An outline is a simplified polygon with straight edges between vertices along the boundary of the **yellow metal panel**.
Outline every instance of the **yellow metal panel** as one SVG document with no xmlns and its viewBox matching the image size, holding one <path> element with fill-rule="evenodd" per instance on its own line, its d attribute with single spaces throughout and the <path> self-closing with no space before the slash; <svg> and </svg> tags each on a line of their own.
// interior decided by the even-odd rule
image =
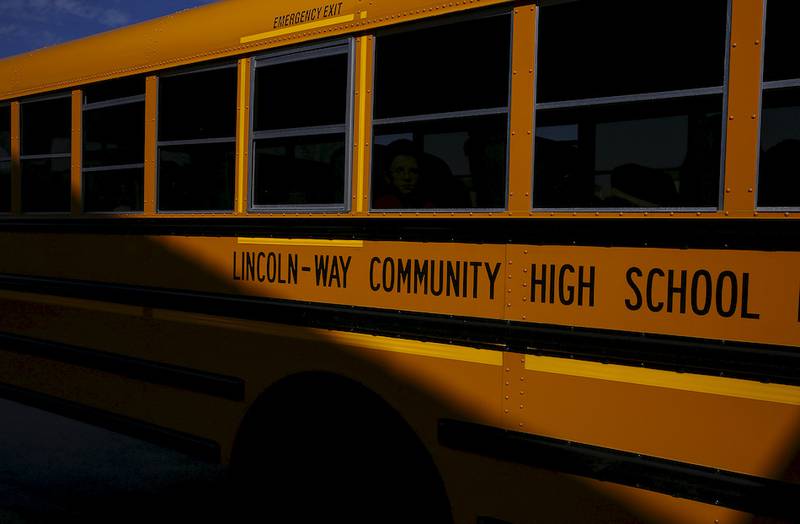
<svg viewBox="0 0 800 524">
<path fill-rule="evenodd" d="M 21 142 L 20 138 L 21 134 L 20 104 L 17 100 L 11 103 L 11 156 L 12 160 L 11 165 L 11 212 L 14 214 L 21 214 L 21 163 L 20 159 L 21 149 Z"/>
<path fill-rule="evenodd" d="M 156 213 L 156 197 L 157 127 L 158 87 L 158 77 L 150 75 L 146 79 L 145 124 L 145 147 L 144 156 L 145 160 L 144 179 L 144 213 L 147 215 L 152 215 Z"/>
<path fill-rule="evenodd" d="M 368 209 L 369 196 L 370 152 L 368 142 L 371 132 L 372 86 L 373 82 L 372 73 L 372 60 L 374 49 L 374 39 L 370 35 L 357 38 L 356 63 L 356 75 L 354 145 L 355 152 L 353 166 L 354 179 L 353 188 L 353 203 L 351 208 L 358 214 L 364 213 Z"/>
<path fill-rule="evenodd" d="M 513 23 L 513 40 L 510 117 L 511 121 L 509 141 L 509 211 L 527 213 L 531 208 L 532 175 L 533 121 L 534 113 L 533 100 L 534 82 L 535 24 L 536 8 L 532 5 L 521 5 L 514 8 Z"/>
<path fill-rule="evenodd" d="M 248 196 L 249 176 L 250 117 L 250 96 L 251 60 L 247 58 L 238 61 L 238 87 L 237 110 L 237 132 L 236 141 L 237 145 L 236 181 L 235 199 L 236 203 L 236 214 L 242 215 L 246 213 Z"/>
<path fill-rule="evenodd" d="M 73 90 L 71 94 L 71 118 L 72 122 L 71 133 L 71 179 L 70 183 L 71 203 L 71 213 L 76 216 L 82 213 L 82 145 L 83 141 L 82 124 L 82 100 L 83 92 L 80 90 Z"/>
<path fill-rule="evenodd" d="M 725 211 L 733 215 L 752 216 L 755 202 L 756 167 L 760 129 L 759 120 L 759 108 L 761 85 L 761 66 L 762 50 L 761 41 L 764 5 L 762 0 L 733 0 L 732 7 L 729 80 L 727 142 L 725 163 L 724 204 Z"/>
<path fill-rule="evenodd" d="M 364 246 L 364 241 L 354 240 L 337 240 L 315 239 L 293 239 L 271 238 L 249 238 L 241 237 L 236 241 L 241 245 L 262 245 L 285 246 L 306 246 L 329 247 L 349 247 L 360 248 Z"/>
<path fill-rule="evenodd" d="M 758 400 L 800 406 L 800 387 L 763 383 L 747 380 L 674 372 L 568 359 L 539 356 L 525 356 L 525 370 L 643 385 L 726 396 L 745 399 Z"/>
</svg>

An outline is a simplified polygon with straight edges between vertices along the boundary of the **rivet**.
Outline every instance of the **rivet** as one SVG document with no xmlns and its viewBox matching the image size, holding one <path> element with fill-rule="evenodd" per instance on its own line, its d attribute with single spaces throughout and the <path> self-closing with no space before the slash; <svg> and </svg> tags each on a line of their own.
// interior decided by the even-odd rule
<svg viewBox="0 0 800 524">
<path fill-rule="evenodd" d="M 729 118 L 729 120 L 734 120 L 734 116 L 732 115 L 730 115 Z"/>
<path fill-rule="evenodd" d="M 751 119 L 756 119 L 757 115 L 755 113 L 751 115 Z"/>
<path fill-rule="evenodd" d="M 508 302 L 507 307 L 511 308 L 509 307 L 512 307 L 512 305 L 513 304 L 509 303 Z"/>
<path fill-rule="evenodd" d="M 509 386 L 510 384 L 509 380 L 508 382 L 507 380 L 505 383 L 506 386 Z"/>
<path fill-rule="evenodd" d="M 784 212 L 784 216 L 789 217 L 790 215 L 791 214 L 787 211 L 788 212 Z"/>
<path fill-rule="evenodd" d="M 519 423 L 519 427 L 524 427 L 524 423 Z"/>
<path fill-rule="evenodd" d="M 521 404 L 519 407 L 520 409 L 524 409 L 524 405 Z"/>
<path fill-rule="evenodd" d="M 748 188 L 748 192 L 753 192 L 753 188 Z"/>
<path fill-rule="evenodd" d="M 506 414 L 510 412 L 508 411 L 510 410 L 506 409 L 504 411 Z"/>
<path fill-rule="evenodd" d="M 760 40 L 755 40 L 755 42 L 754 42 L 756 46 L 760 45 Z"/>
<path fill-rule="evenodd" d="M 734 48 L 737 47 L 737 43 L 732 43 L 732 47 Z"/>
<path fill-rule="evenodd" d="M 508 293 L 512 293 L 512 289 L 509 288 L 507 291 Z"/>
<path fill-rule="evenodd" d="M 731 192 L 731 188 L 729 187 L 726 188 L 726 193 L 730 193 Z"/>
<path fill-rule="evenodd" d="M 696 214 L 697 216 L 701 216 L 701 212 L 698 211 Z"/>
<path fill-rule="evenodd" d="M 528 254 L 528 250 L 527 249 L 523 251 L 524 254 Z"/>
<path fill-rule="evenodd" d="M 623 216 L 625 214 L 623 212 L 619 212 L 619 216 Z"/>
<path fill-rule="evenodd" d="M 523 283 L 523 287 L 527 287 L 527 283 Z"/>
<path fill-rule="evenodd" d="M 515 71 L 514 69 L 513 74 L 516 75 L 517 73 L 516 69 Z"/>
<path fill-rule="evenodd" d="M 526 314 L 525 316 L 524 314 L 522 317 L 523 320 L 526 320 L 527 318 Z"/>
<path fill-rule="evenodd" d="M 758 216 L 758 211 L 756 211 L 752 214 L 755 216 Z"/>
<path fill-rule="evenodd" d="M 525 392 L 524 391 L 520 391 L 519 394 L 524 396 Z M 524 363 L 524 359 L 522 362 Z"/>
<path fill-rule="evenodd" d="M 509 196 L 513 197 L 514 193 L 512 191 Z"/>
<path fill-rule="evenodd" d="M 511 372 L 511 369 L 510 368 L 506 368 L 505 371 L 507 372 Z"/>
<path fill-rule="evenodd" d="M 525 378 L 524 380 L 524 377 L 520 377 L 520 381 L 523 382 L 524 382 Z"/>
<path fill-rule="evenodd" d="M 509 394 L 508 396 L 507 394 L 505 397 L 506 400 L 509 400 L 510 398 Z"/>
<path fill-rule="evenodd" d="M 527 302 L 527 297 L 522 296 L 524 297 L 522 298 L 523 302 Z M 523 318 L 525 318 L 524 315 Z"/>
</svg>

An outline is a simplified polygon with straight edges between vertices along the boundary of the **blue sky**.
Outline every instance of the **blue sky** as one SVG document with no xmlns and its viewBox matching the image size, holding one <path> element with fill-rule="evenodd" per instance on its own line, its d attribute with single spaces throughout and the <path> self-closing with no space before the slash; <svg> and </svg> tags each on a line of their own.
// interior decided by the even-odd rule
<svg viewBox="0 0 800 524">
<path fill-rule="evenodd" d="M 102 32 L 175 12 L 187 8 L 209 3 L 213 0 L 0 0 L 0 58 Z"/>
</svg>

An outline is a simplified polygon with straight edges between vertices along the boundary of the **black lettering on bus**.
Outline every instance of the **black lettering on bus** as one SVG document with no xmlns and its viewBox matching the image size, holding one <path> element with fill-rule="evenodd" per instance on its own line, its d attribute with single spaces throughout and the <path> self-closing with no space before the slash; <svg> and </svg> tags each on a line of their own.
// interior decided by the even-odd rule
<svg viewBox="0 0 800 524">
<path fill-rule="evenodd" d="M 687 270 L 680 270 L 680 283 L 677 287 L 675 284 L 675 270 L 670 269 L 668 272 L 667 285 L 667 312 L 673 313 L 674 296 L 677 294 L 680 300 L 680 314 L 686 314 L 686 299 L 687 277 Z"/>
<path fill-rule="evenodd" d="M 748 319 L 760 319 L 760 313 L 752 313 L 748 311 L 749 305 L 749 283 L 750 277 L 749 273 L 745 272 L 742 278 L 742 308 L 741 317 Z"/>
<path fill-rule="evenodd" d="M 473 281 L 472 298 L 475 299 L 478 297 L 478 290 L 479 270 L 481 266 L 481 262 L 471 261 L 470 266 L 472 267 L 473 275 Z"/>
<path fill-rule="evenodd" d="M 642 307 L 642 303 L 643 298 L 638 286 L 633 279 L 634 274 L 640 278 L 644 275 L 642 271 L 639 267 L 630 267 L 626 273 L 626 281 L 633 292 L 635 296 L 635 303 L 629 299 L 625 299 L 625 306 L 632 311 L 637 311 Z"/>
<path fill-rule="evenodd" d="M 370 268 L 369 275 L 370 281 L 370 287 L 372 291 L 376 292 L 380 290 L 380 284 L 376 284 L 374 279 L 375 267 L 375 263 L 380 264 L 380 258 L 376 257 L 373 257 L 370 262 Z"/>
<path fill-rule="evenodd" d="M 421 265 L 419 260 L 415 259 L 414 262 L 414 294 L 417 294 L 420 287 L 423 289 L 423 294 L 428 295 L 428 260 L 424 260 Z"/>
<path fill-rule="evenodd" d="M 448 261 L 446 266 L 447 268 L 446 291 L 446 296 L 451 296 L 451 288 L 453 293 L 456 297 L 460 296 L 459 289 L 460 291 L 460 272 L 459 263 Z"/>
<path fill-rule="evenodd" d="M 397 268 L 397 292 L 400 292 L 404 285 L 406 294 L 411 292 L 411 259 L 404 260 L 402 259 L 398 259 Z"/>
<path fill-rule="evenodd" d="M 393 258 L 387 257 L 383 260 L 382 275 L 382 282 L 384 291 L 390 292 L 394 289 L 395 273 L 395 264 Z"/>
<path fill-rule="evenodd" d="M 431 294 L 435 296 L 441 296 L 444 286 L 444 261 L 440 260 L 439 262 L 438 275 L 438 289 L 436 289 L 436 274 L 437 274 L 435 261 L 431 259 L 430 270 L 430 275 L 431 281 L 430 286 Z"/>
<path fill-rule="evenodd" d="M 662 310 L 664 306 L 664 302 L 653 303 L 653 283 L 656 276 L 664 277 L 665 273 L 659 268 L 654 268 L 649 271 L 646 284 L 646 296 L 648 309 L 652 312 L 658 312 Z"/>
<path fill-rule="evenodd" d="M 537 264 L 531 264 L 531 282 L 530 299 L 531 303 L 536 303 L 536 292 L 537 286 L 541 286 L 540 301 L 545 304 L 546 301 L 546 294 L 547 266 L 544 264 L 541 265 L 541 278 L 537 279 Z"/>
<path fill-rule="evenodd" d="M 261 283 L 265 282 L 266 277 L 265 273 L 263 269 L 266 258 L 265 253 L 259 252 L 257 257 L 256 266 L 256 272 L 258 281 Z"/>
<path fill-rule="evenodd" d="M 270 283 L 274 283 L 278 277 L 277 278 L 278 269 L 277 264 L 277 260 L 276 256 L 274 252 L 270 252 L 267 258 L 267 279 Z"/>
<path fill-rule="evenodd" d="M 736 275 L 730 271 L 723 271 L 718 278 L 716 288 L 716 301 L 717 311 L 720 316 L 727 318 L 733 316 L 736 310 L 738 299 L 738 284 Z M 730 280 L 730 286 L 729 301 L 726 308 L 724 301 L 725 281 Z"/>
<path fill-rule="evenodd" d="M 575 289 L 573 285 L 565 286 L 566 277 L 565 277 L 568 271 L 574 275 L 575 271 L 573 266 L 569 264 L 566 264 L 561 267 L 559 274 L 559 299 L 563 305 L 571 305 L 574 300 Z M 551 277 L 555 275 L 555 271 L 551 271 Z M 568 292 L 568 294 L 565 294 L 565 287 Z M 555 286 L 551 285 L 551 290 Z"/>
<path fill-rule="evenodd" d="M 692 312 L 696 315 L 703 316 L 707 315 L 711 308 L 712 304 L 712 290 L 713 286 L 712 282 L 712 278 L 710 274 L 707 270 L 702 269 L 695 272 L 692 278 L 691 289 L 691 304 Z M 699 284 L 701 277 L 705 282 L 704 286 L 705 292 L 703 299 L 703 305 L 699 306 Z"/>
<path fill-rule="evenodd" d="M 246 255 L 245 280 L 249 281 L 253 281 L 257 278 L 255 276 L 256 272 L 255 267 L 256 260 L 255 253 L 251 252 L 247 252 Z"/>
<path fill-rule="evenodd" d="M 484 262 L 485 267 L 489 281 L 489 298 L 494 301 L 495 293 L 495 283 L 497 279 L 501 267 L 501 263 L 497 262 L 493 270 L 488 262 Z"/>
<path fill-rule="evenodd" d="M 595 266 L 589 266 L 589 276 L 588 280 L 584 280 L 584 266 L 579 266 L 578 271 L 578 305 L 583 306 L 583 291 L 588 289 L 589 295 L 589 301 L 588 303 L 589 307 L 594 307 L 595 299 L 595 278 L 596 270 Z"/>
<path fill-rule="evenodd" d="M 549 284 L 549 303 L 554 305 L 555 301 L 555 293 L 556 283 L 555 279 L 556 275 L 556 268 L 555 264 L 551 264 L 549 268 L 550 281 Z"/>
</svg>

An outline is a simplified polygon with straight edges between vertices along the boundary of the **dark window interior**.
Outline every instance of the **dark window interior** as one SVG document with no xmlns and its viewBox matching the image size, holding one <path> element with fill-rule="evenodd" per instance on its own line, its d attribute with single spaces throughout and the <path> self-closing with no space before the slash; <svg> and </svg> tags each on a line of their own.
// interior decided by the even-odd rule
<svg viewBox="0 0 800 524">
<path fill-rule="evenodd" d="M 20 104 L 21 110 L 22 155 L 70 154 L 71 120 L 71 101 L 69 97 Z"/>
<path fill-rule="evenodd" d="M 343 133 L 312 136 L 304 136 L 256 140 L 254 150 L 254 164 L 255 174 L 253 192 L 253 204 L 257 206 L 298 205 L 330 205 L 341 204 L 344 200 L 344 187 L 343 183 L 347 158 L 345 142 L 347 136 Z M 257 176 L 265 173 L 269 176 Z"/>
<path fill-rule="evenodd" d="M 539 12 L 537 74 L 537 103 L 718 86 L 723 85 L 727 21 L 727 0 L 679 0 L 666 6 L 656 6 L 649 2 L 638 0 L 616 0 L 604 2 L 593 0 L 578 0 L 570 2 L 542 6 Z"/>
<path fill-rule="evenodd" d="M 133 168 L 104 171 L 93 171 L 84 173 L 83 177 L 84 189 L 84 210 L 88 212 L 139 212 L 143 210 L 143 188 L 144 172 L 143 168 Z"/>
<path fill-rule="evenodd" d="M 11 145 L 10 134 L 11 123 L 10 116 L 10 106 L 0 106 L 0 159 L 6 158 L 10 158 Z"/>
<path fill-rule="evenodd" d="M 375 103 L 374 115 L 376 119 L 468 110 L 504 107 L 508 106 L 511 24 L 509 16 L 494 16 L 434 27 L 379 36 L 376 40 Z"/>
<path fill-rule="evenodd" d="M 508 110 L 510 82 L 511 22 L 509 15 L 503 14 L 379 36 L 376 40 L 375 91 L 372 161 L 371 208 L 376 209 L 493 209 L 505 207 L 508 139 Z"/>
<path fill-rule="evenodd" d="M 173 141 L 230 137 L 235 136 L 237 87 L 237 70 L 234 66 L 219 69 L 159 78 L 159 116 L 158 137 L 159 141 Z"/>
<path fill-rule="evenodd" d="M 638 0 L 615 0 L 608 2 L 576 0 L 542 5 L 539 13 L 533 206 L 539 208 L 662 208 L 719 206 L 723 121 L 723 95 L 727 26 L 727 0 L 680 1 L 662 9 Z"/>
<path fill-rule="evenodd" d="M 144 159 L 145 109 L 143 101 L 85 111 L 83 115 L 84 123 L 83 168 L 143 163 Z"/>
<path fill-rule="evenodd" d="M 348 57 L 346 53 L 268 65 L 257 68 L 255 77 L 254 116 L 254 131 L 340 124 L 344 124 L 347 117 Z"/>
<path fill-rule="evenodd" d="M 373 209 L 500 208 L 505 207 L 507 135 L 507 114 L 486 116 L 379 125 L 374 128 L 372 205 Z"/>
<path fill-rule="evenodd" d="M 0 161 L 0 212 L 4 213 L 10 211 L 11 207 L 11 165 L 9 161 Z"/>
<path fill-rule="evenodd" d="M 159 209 L 174 211 L 233 211 L 235 144 L 231 142 L 188 145 L 162 146 L 159 150 Z"/>
<path fill-rule="evenodd" d="M 700 207 L 717 205 L 721 154 L 721 95 L 664 100 L 656 104 L 649 101 L 607 105 L 574 107 L 538 112 L 534 164 L 534 207 Z"/>
<path fill-rule="evenodd" d="M 70 208 L 70 158 L 66 157 L 58 158 L 34 159 L 22 160 L 22 198 L 23 212 L 68 212 Z"/>
<path fill-rule="evenodd" d="M 800 37 L 797 33 L 797 24 L 800 19 L 800 3 L 795 0 L 768 0 L 767 4 L 764 67 L 764 82 L 800 78 L 800 61 L 797 56 L 800 49 Z"/>
<path fill-rule="evenodd" d="M 758 205 L 764 207 L 800 207 L 800 87 L 791 89 L 767 90 L 763 93 L 762 106 L 762 124 L 760 148 L 760 162 L 758 192 Z"/>
<path fill-rule="evenodd" d="M 137 96 L 144 95 L 146 89 L 144 77 L 129 77 L 127 78 L 117 79 L 87 86 L 83 88 L 85 104 L 90 104 Z"/>
</svg>

